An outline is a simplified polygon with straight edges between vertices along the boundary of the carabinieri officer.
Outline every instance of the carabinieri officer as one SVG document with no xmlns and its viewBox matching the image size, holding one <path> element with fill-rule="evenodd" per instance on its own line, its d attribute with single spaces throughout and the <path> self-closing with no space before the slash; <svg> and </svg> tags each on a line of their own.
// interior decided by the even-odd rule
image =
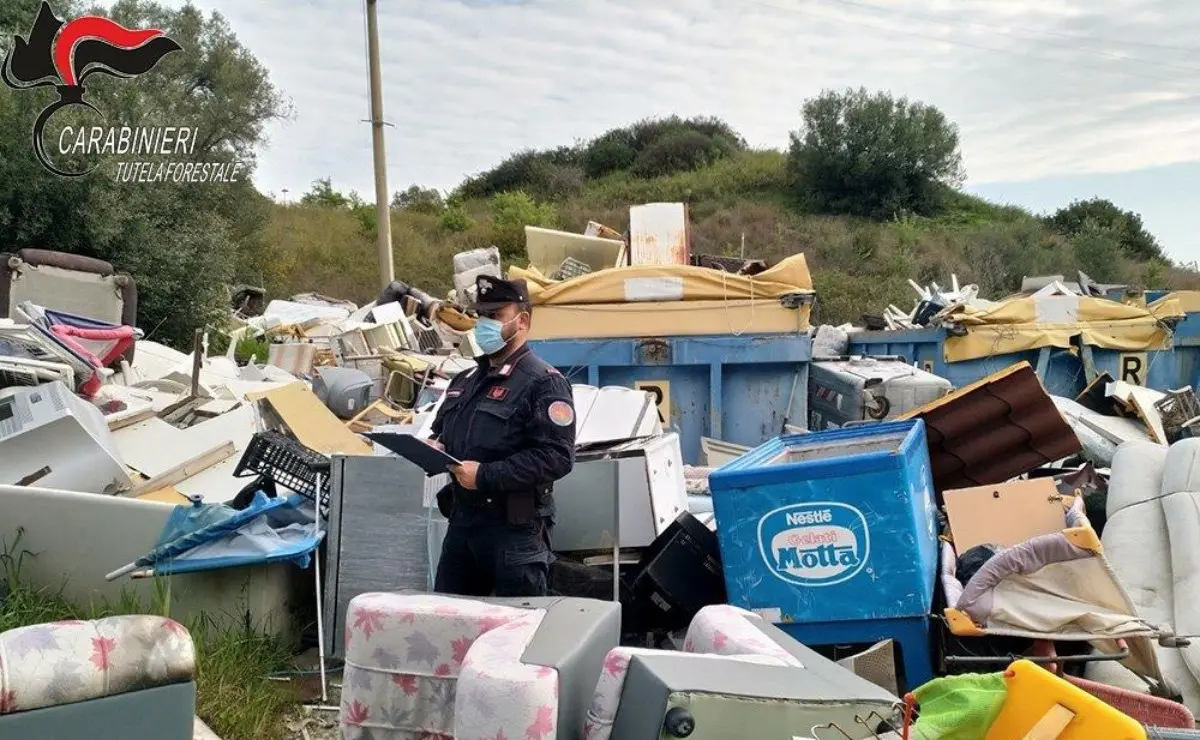
<svg viewBox="0 0 1200 740">
<path fill-rule="evenodd" d="M 536 356 L 526 344 L 533 311 L 525 283 L 482 276 L 477 279 L 479 318 L 474 329 L 474 339 L 483 353 L 476 366 L 452 379 L 433 424 L 431 442 L 462 462 L 451 470 L 455 480 L 438 494 L 438 508 L 450 520 L 435 578 L 435 592 L 468 596 L 546 596 L 549 568 L 553 558 L 550 542 L 554 520 L 553 483 L 570 473 L 574 465 L 575 417 L 571 385 L 560 372 Z"/>
</svg>

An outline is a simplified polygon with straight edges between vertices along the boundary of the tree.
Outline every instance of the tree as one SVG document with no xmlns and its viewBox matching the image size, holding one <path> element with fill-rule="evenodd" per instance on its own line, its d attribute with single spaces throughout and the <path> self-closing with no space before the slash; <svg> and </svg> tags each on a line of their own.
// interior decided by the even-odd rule
<svg viewBox="0 0 1200 740">
<path fill-rule="evenodd" d="M 1170 265 L 1163 260 L 1159 259 L 1151 259 L 1146 264 L 1142 276 L 1143 287 L 1148 290 L 1152 290 L 1165 287 L 1169 276 L 1169 269 Z"/>
<path fill-rule="evenodd" d="M 448 207 L 442 212 L 438 222 L 438 226 L 441 230 L 454 233 L 458 233 L 467 231 L 475 225 L 475 221 L 463 207 L 457 203 Z"/>
<path fill-rule="evenodd" d="M 507 192 L 523 191 L 546 195 L 555 173 L 562 168 L 577 167 L 580 155 L 578 148 L 564 146 L 551 150 L 539 151 L 531 149 L 520 151 L 508 157 L 492 169 L 468 179 L 461 184 L 454 194 L 461 198 L 483 198 Z"/>
<path fill-rule="evenodd" d="M 1109 200 L 1096 197 L 1086 200 L 1077 200 L 1062 208 L 1046 219 L 1047 226 L 1066 237 L 1072 237 L 1082 232 L 1090 220 L 1098 227 L 1109 229 L 1116 233 L 1122 250 L 1130 257 L 1138 260 L 1165 259 L 1164 253 L 1154 236 L 1145 228 L 1140 215 L 1131 211 L 1122 210 Z"/>
<path fill-rule="evenodd" d="M 188 347 L 193 329 L 228 317 L 226 285 L 236 279 L 257 282 L 268 257 L 262 234 L 270 203 L 253 187 L 254 153 L 270 120 L 289 116 L 291 108 L 270 82 L 267 73 L 218 13 L 203 14 L 191 5 L 173 10 L 145 0 L 122 0 L 101 11 L 129 28 L 158 27 L 183 48 L 166 56 L 148 73 L 132 81 L 96 74 L 87 79 L 88 99 L 106 116 L 106 126 L 190 126 L 199 130 L 194 152 L 173 156 L 176 161 L 242 163 L 236 183 L 118 182 L 112 155 L 106 155 L 92 175 L 67 179 L 46 172 L 33 157 L 30 135 L 35 117 L 54 95 L 44 88 L 0 93 L 0 244 L 9 249 L 40 247 L 101 258 L 134 275 L 139 293 L 139 324 L 154 339 Z M 40 3 L 35 0 L 9 0 L 0 12 L 0 44 L 10 45 L 14 35 L 27 35 Z M 53 6 L 60 18 L 75 18 L 83 7 L 73 0 L 62 0 Z"/>
<path fill-rule="evenodd" d="M 791 133 L 787 167 L 797 195 L 817 212 L 858 215 L 882 219 L 904 212 L 933 216 L 941 207 L 947 187 L 957 187 L 964 180 L 957 129 L 938 108 L 881 92 L 872 94 L 862 88 L 843 92 L 827 91 L 803 104 L 801 130 Z"/>
<path fill-rule="evenodd" d="M 1068 240 L 1068 245 L 1072 251 L 1082 271 L 1095 280 L 1102 282 L 1119 281 L 1122 265 L 1122 232 L 1112 227 L 1088 218 Z"/>
<path fill-rule="evenodd" d="M 693 170 L 710 164 L 735 151 L 732 144 L 724 138 L 707 136 L 699 131 L 693 130 L 676 130 L 663 135 L 645 148 L 637 157 L 630 171 L 637 177 L 650 178 Z"/>
<path fill-rule="evenodd" d="M 356 219 L 363 234 L 373 240 L 377 237 L 378 217 L 375 204 L 366 202 L 356 191 L 352 191 L 347 195 L 335 189 L 331 183 L 331 178 L 325 177 L 314 181 L 307 192 L 300 199 L 301 206 L 339 210 L 348 210 Z"/>
<path fill-rule="evenodd" d="M 746 142 L 729 124 L 717 118 L 701 117 L 686 119 L 673 116 L 660 119 L 645 119 L 627 127 L 609 130 L 589 142 L 542 151 L 529 149 L 515 153 L 490 170 L 469 178 L 456 189 L 455 195 L 464 198 L 482 198 L 518 190 L 541 199 L 562 200 L 581 193 L 587 179 L 596 179 L 618 172 L 628 172 L 636 177 L 650 178 L 703 167 L 733 153 L 746 149 Z"/>
<path fill-rule="evenodd" d="M 436 188 L 423 188 L 415 184 L 403 191 L 397 191 L 392 198 L 391 205 L 392 210 L 408 210 L 419 213 L 438 214 L 444 209 L 445 204 L 441 194 Z"/>
<path fill-rule="evenodd" d="M 300 198 L 300 204 L 304 206 L 322 207 L 339 209 L 351 207 L 352 203 L 350 198 L 333 188 L 330 178 L 326 177 L 314 181 L 307 192 Z"/>
<path fill-rule="evenodd" d="M 630 168 L 636 159 L 638 152 L 632 131 L 627 128 L 609 130 L 590 142 L 586 147 L 581 158 L 586 177 L 599 178 L 614 172 Z"/>
<path fill-rule="evenodd" d="M 493 242 L 506 257 L 521 253 L 524 243 L 524 226 L 553 227 L 557 225 L 557 215 L 552 204 L 539 203 L 524 192 L 516 191 L 503 193 L 494 197 L 492 201 L 493 229 Z"/>
<path fill-rule="evenodd" d="M 650 178 L 700 168 L 747 147 L 746 142 L 729 124 L 717 118 L 701 117 L 686 119 L 673 116 L 660 119 L 645 119 L 627 127 L 610 130 L 589 142 L 582 150 L 581 166 L 588 177 L 597 178 L 619 171 L 628 171 L 636 177 Z"/>
</svg>

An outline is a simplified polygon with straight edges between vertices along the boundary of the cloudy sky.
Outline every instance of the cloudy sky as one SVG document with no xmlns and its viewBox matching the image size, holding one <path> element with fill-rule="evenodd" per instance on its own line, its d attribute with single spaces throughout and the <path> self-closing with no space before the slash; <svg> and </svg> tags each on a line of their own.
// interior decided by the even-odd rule
<svg viewBox="0 0 1200 740">
<path fill-rule="evenodd" d="M 1200 204 L 1200 2 L 1187 0 L 507 0 L 384 0 L 379 4 L 389 187 L 394 191 L 413 183 L 450 189 L 466 175 L 486 169 L 516 149 L 571 143 L 646 116 L 716 115 L 732 123 L 755 146 L 783 147 L 803 100 L 827 88 L 866 85 L 937 105 L 960 126 L 969 191 L 1043 211 L 1097 193 L 1140 212 L 1175 259 L 1200 260 L 1191 220 Z M 363 0 L 195 0 L 197 6 L 222 12 L 296 106 L 295 120 L 274 127 L 257 176 L 261 189 L 297 197 L 315 178 L 331 176 L 336 187 L 373 194 Z"/>
</svg>

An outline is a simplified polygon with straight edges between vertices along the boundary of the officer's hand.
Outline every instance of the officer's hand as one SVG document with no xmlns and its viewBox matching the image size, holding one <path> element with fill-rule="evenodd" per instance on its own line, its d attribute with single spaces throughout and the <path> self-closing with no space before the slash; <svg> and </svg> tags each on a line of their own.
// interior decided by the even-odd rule
<svg viewBox="0 0 1200 740">
<path fill-rule="evenodd" d="M 445 446 L 439 441 L 432 439 L 424 439 L 425 443 L 434 448 L 445 452 Z"/>
<path fill-rule="evenodd" d="M 477 487 L 477 475 L 480 463 L 473 461 L 463 461 L 461 465 L 453 466 L 450 469 L 459 485 L 468 490 L 475 490 Z"/>
</svg>

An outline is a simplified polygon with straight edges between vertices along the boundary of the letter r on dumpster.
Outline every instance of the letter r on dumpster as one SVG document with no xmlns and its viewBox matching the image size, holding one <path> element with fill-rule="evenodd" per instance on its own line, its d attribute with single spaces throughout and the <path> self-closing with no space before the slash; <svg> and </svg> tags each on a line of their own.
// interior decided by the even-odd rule
<svg viewBox="0 0 1200 740">
<path fill-rule="evenodd" d="M 1145 374 L 1147 365 L 1147 353 L 1132 352 L 1119 354 L 1119 380 L 1138 386 L 1145 386 L 1146 382 Z"/>
<path fill-rule="evenodd" d="M 669 427 L 671 418 L 670 393 L 670 382 L 665 380 L 647 380 L 643 381 L 635 381 L 634 385 L 635 389 L 644 391 L 652 395 L 657 410 L 660 423 L 665 427 Z"/>
</svg>

